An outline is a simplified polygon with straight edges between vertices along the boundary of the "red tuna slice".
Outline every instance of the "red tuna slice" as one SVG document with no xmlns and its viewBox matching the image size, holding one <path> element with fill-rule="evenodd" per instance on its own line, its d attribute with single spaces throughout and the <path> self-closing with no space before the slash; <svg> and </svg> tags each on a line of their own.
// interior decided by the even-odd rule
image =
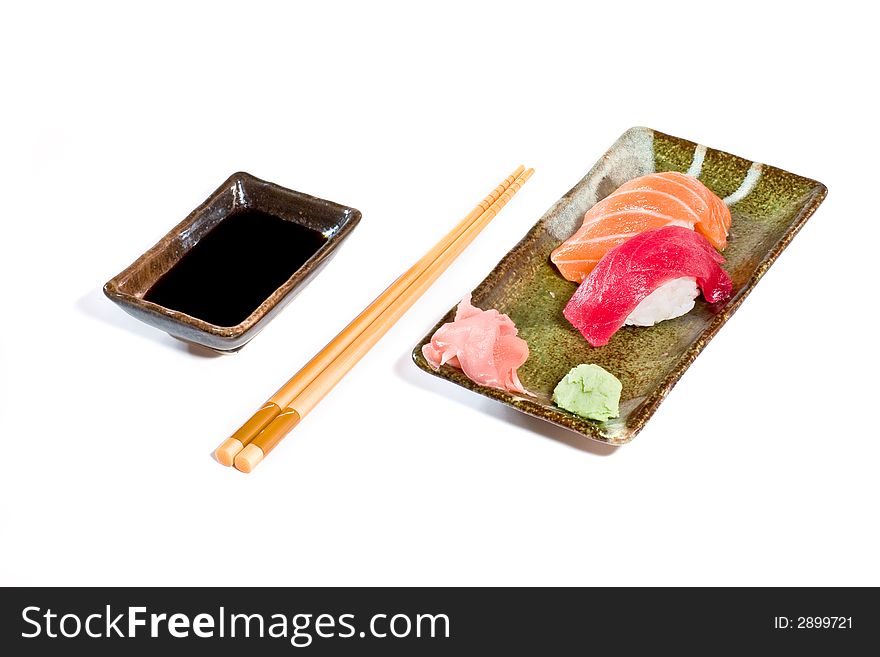
<svg viewBox="0 0 880 657">
<path fill-rule="evenodd" d="M 593 347 L 605 345 L 639 303 L 660 286 L 673 279 L 688 276 L 695 277 L 705 299 L 711 303 L 727 300 L 732 291 L 732 283 L 728 274 L 718 265 L 725 260 L 703 236 L 687 228 L 674 225 L 641 233 L 608 252 L 579 287 L 566 306 L 563 314 L 583 335 Z"/>
<path fill-rule="evenodd" d="M 527 359 L 529 354 L 527 343 L 517 336 L 517 328 L 509 317 L 493 309 L 484 311 L 471 305 L 469 294 L 459 304 L 454 321 L 444 324 L 434 334 L 430 342 L 423 347 L 422 353 L 435 370 L 445 363 L 460 368 L 468 378 L 479 384 L 522 394 L 529 394 L 518 379 L 517 370 Z"/>
</svg>

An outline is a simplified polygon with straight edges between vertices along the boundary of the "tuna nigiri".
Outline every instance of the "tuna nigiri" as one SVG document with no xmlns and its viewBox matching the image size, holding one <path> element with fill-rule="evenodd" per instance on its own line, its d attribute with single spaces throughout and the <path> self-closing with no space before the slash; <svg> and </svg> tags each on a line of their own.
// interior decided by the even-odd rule
<svg viewBox="0 0 880 657">
<path fill-rule="evenodd" d="M 638 177 L 626 183 L 586 212 L 582 226 L 567 240 L 552 252 L 551 259 L 564 278 L 581 283 L 608 251 L 643 231 L 655 229 L 670 225 L 692 228 L 704 236 L 717 249 L 724 250 L 732 216 L 724 202 L 693 176 L 675 172 L 662 172 Z"/>
<path fill-rule="evenodd" d="M 724 259 L 703 236 L 685 227 L 668 226 L 639 234 L 608 252 L 576 291 L 564 309 L 564 315 L 594 347 L 605 345 L 633 312 L 651 293 L 670 281 L 693 276 L 705 299 L 712 303 L 726 300 L 732 292 L 731 278 L 720 266 Z"/>
<path fill-rule="evenodd" d="M 433 335 L 430 342 L 422 347 L 422 353 L 435 370 L 445 363 L 461 369 L 467 377 L 479 384 L 522 394 L 529 394 L 519 381 L 517 370 L 528 359 L 529 351 L 527 343 L 517 336 L 518 331 L 514 323 L 508 316 L 493 309 L 483 310 L 473 306 L 469 295 L 459 303 L 454 320 L 441 326 Z"/>
</svg>

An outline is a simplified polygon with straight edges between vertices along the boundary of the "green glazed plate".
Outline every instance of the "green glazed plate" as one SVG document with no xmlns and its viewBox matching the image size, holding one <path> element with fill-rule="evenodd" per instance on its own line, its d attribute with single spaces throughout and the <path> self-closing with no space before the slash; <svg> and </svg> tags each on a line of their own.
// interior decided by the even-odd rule
<svg viewBox="0 0 880 657">
<path fill-rule="evenodd" d="M 626 131 L 580 182 L 552 207 L 473 292 L 473 304 L 483 309 L 494 308 L 510 316 L 529 345 L 530 357 L 518 372 L 523 385 L 537 397 L 530 398 L 474 384 L 458 369 L 445 365 L 435 372 L 422 355 L 422 348 L 441 324 L 452 320 L 455 308 L 450 310 L 412 352 L 414 361 L 421 369 L 527 413 L 608 444 L 623 444 L 635 437 L 694 359 L 733 313 L 826 196 L 827 188 L 819 182 L 646 128 L 638 127 Z M 551 251 L 579 228 L 585 211 L 630 179 L 656 171 L 690 172 L 726 202 L 733 213 L 724 266 L 733 280 L 734 294 L 723 306 L 713 307 L 699 299 L 695 308 L 684 316 L 649 327 L 623 327 L 604 347 L 592 348 L 561 313 L 577 286 L 561 277 L 548 259 Z M 582 419 L 555 406 L 550 398 L 557 383 L 572 367 L 582 363 L 596 363 L 616 375 L 623 385 L 619 418 L 603 423 Z"/>
</svg>

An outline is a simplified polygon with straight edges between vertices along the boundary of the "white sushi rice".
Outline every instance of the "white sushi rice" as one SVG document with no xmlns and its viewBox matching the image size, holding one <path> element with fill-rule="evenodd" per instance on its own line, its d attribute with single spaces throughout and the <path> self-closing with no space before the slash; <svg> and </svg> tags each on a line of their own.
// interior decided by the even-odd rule
<svg viewBox="0 0 880 657">
<path fill-rule="evenodd" d="M 626 319 L 625 325 L 646 326 L 651 326 L 659 322 L 677 317 L 686 314 L 694 307 L 699 292 L 695 277 L 681 277 L 667 282 L 655 290 L 638 305 Z"/>
</svg>

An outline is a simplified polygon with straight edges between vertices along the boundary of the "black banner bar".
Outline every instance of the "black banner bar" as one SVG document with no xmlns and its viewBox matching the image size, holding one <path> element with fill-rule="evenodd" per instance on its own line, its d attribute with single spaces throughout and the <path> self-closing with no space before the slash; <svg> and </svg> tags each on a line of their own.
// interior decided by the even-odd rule
<svg viewBox="0 0 880 657">
<path fill-rule="evenodd" d="M 6 655 L 62 655 L 80 649 L 91 655 L 119 655 L 146 647 L 152 655 L 192 655 L 194 650 L 216 654 L 281 655 L 302 653 L 317 655 L 367 654 L 434 655 L 457 654 L 462 650 L 508 651 L 514 654 L 584 654 L 601 648 L 628 655 L 649 647 L 678 654 L 715 654 L 737 650 L 778 650 L 841 655 L 856 654 L 858 648 L 879 643 L 880 608 L 875 589 L 809 588 L 781 589 L 699 589 L 559 589 L 537 588 L 478 589 L 443 588 L 237 589 L 91 588 L 77 589 L 0 589 L 0 646 Z"/>
</svg>

